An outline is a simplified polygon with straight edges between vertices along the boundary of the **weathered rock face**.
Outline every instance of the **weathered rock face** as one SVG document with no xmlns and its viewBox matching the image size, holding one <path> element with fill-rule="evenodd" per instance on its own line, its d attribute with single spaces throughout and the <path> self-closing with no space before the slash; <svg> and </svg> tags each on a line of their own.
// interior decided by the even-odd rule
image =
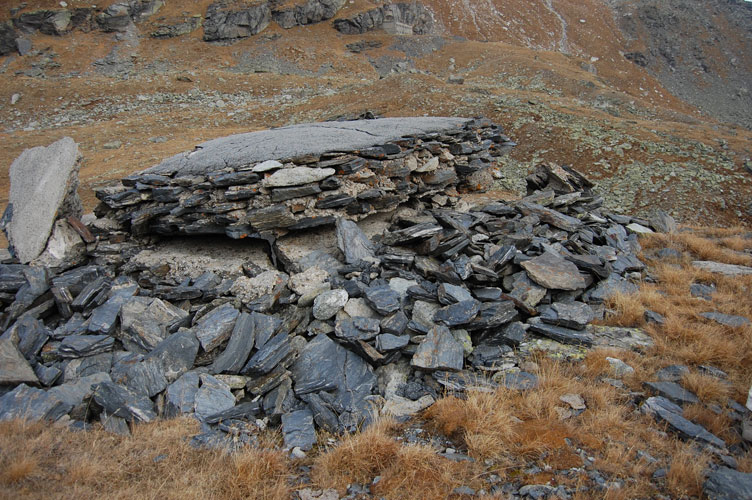
<svg viewBox="0 0 752 500">
<path fill-rule="evenodd" d="M 424 5 L 417 3 L 395 3 L 376 8 L 359 14 L 349 19 L 339 19 L 333 22 L 335 29 L 346 34 L 361 34 L 382 28 L 389 23 L 399 23 L 411 27 L 412 34 L 420 35 L 432 33 L 434 22 L 432 13 Z"/>
<path fill-rule="evenodd" d="M 282 1 L 272 2 L 272 19 L 282 27 L 287 29 L 298 26 L 316 23 L 330 19 L 335 16 L 345 3 L 345 0 L 308 0 L 303 3 L 291 4 Z"/>
<path fill-rule="evenodd" d="M 12 25 L 11 22 L 5 21 L 0 23 L 0 57 L 14 52 L 17 48 L 16 40 L 17 38 L 17 34 Z"/>
<path fill-rule="evenodd" d="M 0 223 L 8 238 L 11 249 L 22 263 L 27 263 L 39 256 L 45 248 L 56 218 L 69 214 L 80 216 L 81 207 L 76 190 L 78 185 L 78 145 L 70 138 L 64 138 L 47 147 L 37 147 L 24 151 L 12 164 L 10 170 L 11 187 L 8 205 Z"/>
<path fill-rule="evenodd" d="M 391 210 L 409 199 L 429 199 L 437 193 L 465 187 L 465 180 L 491 166 L 495 158 L 505 153 L 511 141 L 490 121 L 449 118 L 394 118 L 302 125 L 228 137 L 205 143 L 192 152 L 175 156 L 148 170 L 124 179 L 121 185 L 100 190 L 97 195 L 103 202 L 98 212 L 116 218 L 136 234 L 226 234 L 233 238 L 260 237 L 268 241 L 286 232 L 334 224 L 337 217 L 346 214 L 348 218 L 358 220 L 372 213 Z"/>
<path fill-rule="evenodd" d="M 271 20 L 271 11 L 268 3 L 263 1 L 249 2 L 238 0 L 222 0 L 209 5 L 204 23 L 204 41 L 211 41 L 230 40 L 247 37 L 257 34 L 267 27 Z"/>
</svg>

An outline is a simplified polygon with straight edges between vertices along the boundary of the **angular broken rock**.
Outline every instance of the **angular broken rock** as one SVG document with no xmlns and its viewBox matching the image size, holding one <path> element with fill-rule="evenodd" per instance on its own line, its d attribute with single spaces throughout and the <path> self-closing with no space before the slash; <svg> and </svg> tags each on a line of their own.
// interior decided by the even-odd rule
<svg viewBox="0 0 752 500">
<path fill-rule="evenodd" d="M 30 387 L 25 384 L 20 384 L 16 388 L 0 397 L 0 421 L 19 419 L 34 421 L 35 420 L 43 420 L 56 421 L 71 410 L 72 405 L 63 401 L 55 395 L 40 389 Z"/>
<path fill-rule="evenodd" d="M 521 265 L 527 272 L 531 279 L 540 285 L 548 289 L 571 290 L 576 290 L 585 288 L 587 284 L 584 278 L 580 273 L 576 265 L 551 252 L 545 252 L 544 254 L 527 261 L 522 262 Z"/>
<path fill-rule="evenodd" d="M 310 450 L 316 442 L 316 438 L 313 415 L 310 409 L 305 409 L 288 413 L 282 416 L 282 430 L 284 437 L 285 448 L 290 449 L 297 447 L 304 451 Z"/>
<path fill-rule="evenodd" d="M 295 186 L 317 182 L 325 179 L 335 174 L 335 169 L 329 168 L 291 167 L 293 168 L 286 168 L 275 171 L 272 175 L 266 178 L 262 181 L 262 185 L 266 187 L 280 187 Z"/>
<path fill-rule="evenodd" d="M 185 373 L 172 383 L 166 390 L 166 413 L 170 416 L 177 416 L 181 414 L 193 412 L 195 405 L 195 398 L 199 388 L 199 374 L 193 371 Z"/>
<path fill-rule="evenodd" d="M 337 289 L 323 292 L 314 299 L 313 306 L 313 314 L 316 319 L 321 320 L 327 320 L 334 316 L 340 310 L 345 306 L 349 298 L 347 291 L 342 289 Z"/>
<path fill-rule="evenodd" d="M 8 205 L 0 223 L 8 238 L 10 247 L 17 258 L 23 263 L 27 263 L 39 256 L 45 248 L 56 218 L 70 214 L 80 217 L 81 205 L 76 192 L 78 184 L 78 144 L 68 136 L 46 147 L 37 147 L 26 150 L 10 166 L 10 189 Z"/>
<path fill-rule="evenodd" d="M 199 348 L 199 342 L 192 330 L 183 330 L 173 334 L 164 340 L 146 356 L 145 360 L 155 359 L 160 362 L 164 375 L 168 382 L 174 381 L 184 373 L 193 367 Z"/>
<path fill-rule="evenodd" d="M 376 385 L 376 377 L 370 365 L 358 355 L 336 343 L 326 335 L 320 334 L 308 342 L 291 368 L 296 395 L 303 398 L 312 393 L 325 395 L 330 392 L 333 396 L 329 401 L 331 408 L 336 409 L 337 416 L 336 431 L 349 431 L 369 417 L 371 408 L 366 397 L 371 395 Z"/>
<path fill-rule="evenodd" d="M 675 382 L 661 381 L 656 382 L 646 382 L 642 384 L 650 392 L 655 393 L 679 405 L 699 403 L 699 400 L 696 395 L 687 390 Z"/>
<path fill-rule="evenodd" d="M 240 371 L 248 359 L 254 344 L 255 338 L 255 324 L 254 319 L 250 314 L 243 312 L 238 317 L 236 321 L 229 341 L 224 351 L 215 360 L 212 366 L 213 373 L 236 373 Z"/>
<path fill-rule="evenodd" d="M 207 352 L 213 350 L 230 337 L 239 313 L 231 304 L 223 304 L 210 312 L 201 318 L 193 329 L 196 336 L 201 344 L 202 348 Z"/>
<path fill-rule="evenodd" d="M 564 344 L 581 345 L 588 347 L 592 346 L 594 340 L 592 334 L 588 332 L 575 330 L 558 326 L 550 325 L 545 323 L 539 318 L 531 318 L 528 322 L 530 325 L 530 331 L 547 337 Z"/>
<path fill-rule="evenodd" d="M 554 304 L 543 312 L 540 317 L 546 323 L 571 329 L 582 330 L 593 320 L 594 316 L 592 309 L 590 306 L 581 302 L 563 303 L 559 302 Z"/>
<path fill-rule="evenodd" d="M 363 260 L 369 261 L 375 259 L 375 249 L 373 244 L 358 226 L 356 223 L 340 217 L 336 222 L 337 243 L 339 248 L 345 256 L 346 263 L 351 264 L 355 264 Z"/>
<path fill-rule="evenodd" d="M 400 296 L 398 293 L 388 286 L 375 286 L 367 289 L 365 293 L 365 299 L 368 305 L 380 314 L 385 315 L 391 314 L 399 309 L 401 304 Z"/>
<path fill-rule="evenodd" d="M 748 499 L 752 498 L 752 473 L 744 473 L 724 466 L 720 466 L 709 474 L 703 486 L 703 491 L 710 500 L 735 500 Z"/>
<path fill-rule="evenodd" d="M 20 352 L 10 336 L 0 338 L 0 385 L 35 384 L 40 383 L 28 362 Z"/>
<path fill-rule="evenodd" d="M 110 382 L 104 382 L 97 385 L 94 392 L 94 400 L 110 414 L 131 421 L 148 422 L 157 417 L 151 400 L 144 394 L 139 394 L 128 389 L 120 385 Z"/>
<path fill-rule="evenodd" d="M 693 261 L 692 265 L 697 268 L 713 273 L 717 273 L 729 276 L 740 276 L 752 274 L 752 267 L 722 263 L 711 261 Z"/>
<path fill-rule="evenodd" d="M 195 394 L 194 401 L 195 415 L 201 420 L 231 408 L 235 405 L 235 398 L 227 385 L 211 375 L 205 374 L 200 374 L 201 386 Z"/>
<path fill-rule="evenodd" d="M 430 329 L 428 333 L 419 346 L 412 358 L 411 363 L 412 367 L 428 370 L 440 370 L 457 371 L 462 370 L 463 365 L 464 353 L 462 344 L 457 341 L 446 326 L 440 325 Z"/>
<path fill-rule="evenodd" d="M 688 420 L 682 416 L 682 409 L 678 406 L 667 399 L 659 396 L 647 398 L 641 407 L 642 412 L 652 415 L 658 420 L 667 423 L 670 427 L 684 438 L 699 441 L 723 449 L 725 448 L 725 442 L 705 429 L 705 428 Z"/>
</svg>

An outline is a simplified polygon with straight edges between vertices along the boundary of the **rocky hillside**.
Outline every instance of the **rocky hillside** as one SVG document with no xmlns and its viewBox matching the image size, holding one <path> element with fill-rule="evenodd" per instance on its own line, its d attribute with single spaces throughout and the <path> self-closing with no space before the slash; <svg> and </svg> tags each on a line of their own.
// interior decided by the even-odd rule
<svg viewBox="0 0 752 500">
<path fill-rule="evenodd" d="M 0 203 L 7 202 L 7 167 L 24 148 L 51 143 L 67 134 L 79 142 L 85 161 L 81 171 L 84 206 L 94 208 L 93 190 L 102 183 L 148 167 L 199 142 L 234 133 L 305 122 L 371 116 L 441 115 L 446 116 L 486 116 L 501 124 L 519 145 L 501 164 L 496 188 L 521 194 L 526 175 L 542 160 L 568 164 L 588 174 L 606 195 L 606 206 L 647 216 L 658 206 L 684 222 L 710 222 L 731 225 L 750 221 L 749 122 L 750 8 L 742 1 L 691 2 L 691 8 L 682 8 L 677 2 L 588 0 L 578 3 L 545 1 L 465 2 L 442 0 L 384 5 L 365 1 L 315 0 L 282 2 L 134 0 L 93 4 L 78 0 L 10 2 L 0 13 L 0 111 L 3 143 Z"/>
</svg>

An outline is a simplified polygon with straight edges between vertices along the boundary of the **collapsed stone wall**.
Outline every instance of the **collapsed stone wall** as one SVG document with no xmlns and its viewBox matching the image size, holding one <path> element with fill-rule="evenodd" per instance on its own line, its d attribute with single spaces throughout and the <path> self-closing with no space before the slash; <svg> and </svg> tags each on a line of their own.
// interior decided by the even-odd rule
<svg viewBox="0 0 752 500">
<path fill-rule="evenodd" d="M 316 427 L 334 433 L 356 431 L 378 413 L 408 417 L 431 405 L 443 392 L 491 391 L 500 386 L 523 391 L 538 385 L 537 376 L 523 370 L 525 357 L 541 349 L 577 359 L 591 346 L 643 350 L 653 342 L 641 329 L 595 326 L 590 322 L 605 315 L 604 301 L 615 293 L 633 293 L 646 275 L 645 266 L 637 257 L 640 233 L 677 230 L 674 220 L 663 213 L 648 221 L 606 212 L 588 180 L 569 168 L 542 164 L 528 179 L 529 196 L 514 202 L 494 201 L 446 206 L 446 194 L 418 196 L 392 213 L 378 231 L 364 232 L 368 221 L 355 223 L 341 210 L 332 230 L 288 234 L 280 244 L 290 260 L 283 273 L 269 265 L 245 243 L 233 253 L 218 239 L 174 247 L 125 231 L 117 221 L 105 218 L 65 219 L 78 235 L 66 243 L 82 252 L 63 252 L 54 267 L 35 260 L 29 266 L 6 254 L 0 257 L 0 420 L 19 418 L 54 421 L 82 429 L 99 420 L 110 432 L 129 433 L 129 423 L 190 414 L 203 424 L 192 445 L 228 449 L 255 443 L 260 429 L 281 423 L 285 446 L 299 456 L 316 444 Z M 322 125 L 230 138 L 169 160 L 126 181 L 153 204 L 153 192 L 182 175 L 206 173 L 223 163 L 230 171 L 217 173 L 213 179 L 250 172 L 274 151 L 290 165 L 273 165 L 265 179 L 300 168 L 293 160 L 319 163 L 332 150 L 330 138 L 345 136 L 361 161 L 392 155 L 408 158 L 422 147 L 436 156 L 449 140 L 459 156 L 474 154 L 472 144 L 503 145 L 499 129 L 485 120 L 425 119 Z M 645 389 L 660 395 L 645 399 L 641 409 L 722 458 L 728 455 L 725 441 L 683 417 L 680 404 L 696 402 L 663 383 L 649 383 Z M 274 141 L 303 130 L 310 134 L 291 145 Z M 622 377 L 632 369 L 615 357 L 608 361 Z M 133 213 L 128 208 L 108 209 L 129 219 L 134 230 Z M 320 238 L 335 239 L 336 252 L 327 252 Z M 439 156 L 425 157 L 420 165 L 442 162 Z M 467 140 L 495 133 L 477 144 Z M 456 176 L 466 162 L 453 164 Z M 51 224 L 61 213 L 43 217 Z M 664 319 L 650 311 L 650 322 Z M 205 189 L 220 187 L 203 180 Z M 667 259 L 667 248 L 655 254 Z M 321 182 L 336 175 L 327 171 Z M 302 167 L 320 171 L 330 167 Z"/>
<path fill-rule="evenodd" d="M 440 200 L 461 190 L 475 190 L 488 185 L 490 178 L 488 170 L 496 159 L 515 144 L 498 127 L 486 119 L 451 121 L 455 125 L 440 132 L 406 137 L 351 150 L 341 139 L 331 145 L 337 150 L 278 159 L 240 160 L 233 166 L 204 164 L 190 171 L 158 167 L 123 179 L 121 184 L 100 189 L 96 193 L 102 203 L 97 210 L 98 215 L 113 218 L 137 235 L 156 233 L 165 235 L 188 234 L 225 234 L 233 238 L 257 237 L 270 240 L 287 232 L 333 225 L 340 214 L 356 221 L 376 212 L 390 211 L 409 200 Z M 368 137 L 370 129 L 384 123 L 395 125 L 409 119 L 388 119 L 329 124 L 336 136 L 350 130 Z M 220 155 L 224 145 L 208 143 L 199 149 L 204 156 Z M 250 135 L 246 140 L 253 142 L 258 136 Z M 301 135 L 313 132 L 300 130 Z"/>
</svg>

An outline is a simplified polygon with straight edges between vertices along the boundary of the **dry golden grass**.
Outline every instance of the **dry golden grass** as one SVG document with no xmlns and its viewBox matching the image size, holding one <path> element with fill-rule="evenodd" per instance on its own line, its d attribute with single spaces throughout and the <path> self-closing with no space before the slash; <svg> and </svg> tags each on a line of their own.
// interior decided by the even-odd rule
<svg viewBox="0 0 752 500">
<path fill-rule="evenodd" d="M 313 465 L 312 476 L 313 481 L 321 487 L 333 487 L 339 490 L 343 490 L 351 483 L 368 484 L 376 476 L 395 462 L 397 458 L 400 445 L 389 433 L 394 423 L 389 420 L 385 419 L 377 422 L 358 434 L 345 436 L 340 443 L 336 446 L 327 450 L 316 458 Z"/>
<path fill-rule="evenodd" d="M 180 498 L 287 499 L 290 493 L 291 465 L 282 452 L 267 447 L 247 448 L 233 455 L 210 451 L 197 451 L 189 446 L 187 439 L 198 432 L 198 424 L 190 419 L 178 419 L 135 426 L 132 437 L 115 436 L 100 430 L 77 433 L 39 423 L 0 422 L 0 461 L 2 496 L 10 498 Z"/>
<path fill-rule="evenodd" d="M 670 465 L 666 479 L 668 487 L 673 494 L 680 497 L 687 496 L 700 496 L 702 492 L 702 485 L 704 481 L 704 476 L 705 470 L 710 459 L 708 455 L 697 450 L 694 444 L 690 443 L 677 444 L 677 445 L 671 457 Z"/>
</svg>

